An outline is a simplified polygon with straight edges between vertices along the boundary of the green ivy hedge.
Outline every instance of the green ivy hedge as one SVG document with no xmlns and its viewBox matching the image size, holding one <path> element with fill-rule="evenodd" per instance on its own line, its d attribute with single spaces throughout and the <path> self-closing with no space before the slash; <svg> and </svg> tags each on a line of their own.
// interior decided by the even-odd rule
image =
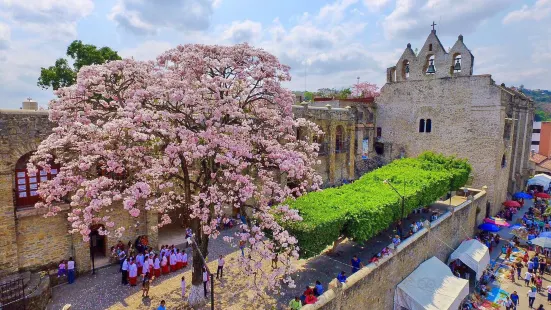
<svg viewBox="0 0 551 310">
<path fill-rule="evenodd" d="M 404 211 L 406 215 L 418 208 L 432 203 L 452 189 L 455 190 L 466 184 L 471 171 L 471 166 L 464 160 L 427 152 L 416 158 L 408 158 L 397 160 L 383 167 L 366 174 L 354 182 L 337 188 L 331 188 L 315 192 L 311 192 L 295 200 L 287 201 L 290 207 L 299 211 L 303 221 L 290 224 L 284 223 L 286 227 L 298 240 L 302 257 L 311 257 L 319 254 L 341 236 L 347 237 L 359 241 L 365 241 L 386 229 L 401 217 L 401 199 L 384 180 L 388 180 L 405 198 Z"/>
</svg>

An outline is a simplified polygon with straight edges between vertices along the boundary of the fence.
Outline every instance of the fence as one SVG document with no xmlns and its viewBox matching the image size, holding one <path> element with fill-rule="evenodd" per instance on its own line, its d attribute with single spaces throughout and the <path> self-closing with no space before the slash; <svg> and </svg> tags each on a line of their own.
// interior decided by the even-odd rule
<svg viewBox="0 0 551 310">
<path fill-rule="evenodd" d="M 25 310 L 26 302 L 23 279 L 20 278 L 6 282 L 0 284 L 0 310 Z"/>
</svg>

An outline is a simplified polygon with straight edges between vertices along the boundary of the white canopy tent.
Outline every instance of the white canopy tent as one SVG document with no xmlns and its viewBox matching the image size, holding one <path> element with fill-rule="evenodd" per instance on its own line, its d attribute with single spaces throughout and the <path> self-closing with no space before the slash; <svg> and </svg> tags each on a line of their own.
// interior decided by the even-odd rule
<svg viewBox="0 0 551 310">
<path fill-rule="evenodd" d="M 545 189 L 543 190 L 548 190 L 549 187 L 551 183 L 551 176 L 544 174 L 537 174 L 532 178 L 527 181 L 527 184 L 528 186 L 533 185 L 538 185 L 543 187 Z"/>
<path fill-rule="evenodd" d="M 432 257 L 421 264 L 405 279 L 397 286 L 394 298 L 394 310 L 401 310 L 405 309 L 410 310 L 454 310 L 458 309 L 462 301 L 466 298 L 469 293 L 469 284 L 467 280 L 456 277 L 451 272 L 450 268 L 436 257 Z"/>
<path fill-rule="evenodd" d="M 490 262 L 490 256 L 488 248 L 482 243 L 475 239 L 471 239 L 462 242 L 460 246 L 452 253 L 448 261 L 448 264 L 455 260 L 459 260 L 476 272 L 477 279 L 480 279 L 484 271 Z"/>
</svg>

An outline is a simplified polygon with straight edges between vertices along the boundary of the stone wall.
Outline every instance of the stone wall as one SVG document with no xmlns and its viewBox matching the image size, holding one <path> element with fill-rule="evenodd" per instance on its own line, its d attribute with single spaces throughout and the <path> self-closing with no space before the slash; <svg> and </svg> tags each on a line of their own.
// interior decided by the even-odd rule
<svg viewBox="0 0 551 310">
<path fill-rule="evenodd" d="M 392 158 L 398 157 L 401 150 L 405 150 L 405 155 L 414 157 L 425 151 L 432 151 L 468 159 L 473 168 L 473 187 L 488 186 L 488 194 L 492 207 L 491 213 L 495 214 L 506 197 L 510 170 L 511 154 L 508 142 L 503 137 L 506 115 L 505 106 L 502 105 L 500 88 L 494 84 L 489 74 L 479 76 L 466 76 L 443 79 L 418 80 L 388 83 L 382 89 L 381 96 L 377 98 L 377 126 L 382 128 L 382 141 L 386 144 L 392 144 L 392 154 L 384 154 Z M 433 121 L 431 133 L 419 132 L 420 119 Z M 502 168 L 503 155 L 507 164 Z"/>
<path fill-rule="evenodd" d="M 448 212 L 432 223 L 430 229 L 424 228 L 398 246 L 394 253 L 390 256 L 382 259 L 379 263 L 368 265 L 349 277 L 344 285 L 338 284 L 336 278 L 331 282 L 327 291 L 320 297 L 315 305 L 308 305 L 302 308 L 306 310 L 320 309 L 327 310 L 363 309 L 378 310 L 384 310 L 393 309 L 395 288 L 402 281 L 422 263 L 430 257 L 435 256 L 445 263 L 453 251 L 465 239 L 473 236 L 476 230 L 477 222 L 477 214 L 476 209 L 485 205 L 486 201 L 486 192 L 482 191 L 474 196 L 473 201 L 468 201 L 456 207 L 453 212 Z"/>
</svg>

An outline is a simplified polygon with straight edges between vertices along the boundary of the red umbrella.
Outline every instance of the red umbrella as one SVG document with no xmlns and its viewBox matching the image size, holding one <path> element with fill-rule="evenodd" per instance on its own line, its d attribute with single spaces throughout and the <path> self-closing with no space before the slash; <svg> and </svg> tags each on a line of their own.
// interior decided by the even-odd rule
<svg viewBox="0 0 551 310">
<path fill-rule="evenodd" d="M 541 192 L 542 193 L 536 193 L 535 196 L 536 197 L 547 199 L 551 198 L 551 196 L 549 194 Z"/>
<path fill-rule="evenodd" d="M 520 203 L 516 201 L 508 200 L 503 203 L 504 206 L 509 207 L 521 207 Z"/>
</svg>

